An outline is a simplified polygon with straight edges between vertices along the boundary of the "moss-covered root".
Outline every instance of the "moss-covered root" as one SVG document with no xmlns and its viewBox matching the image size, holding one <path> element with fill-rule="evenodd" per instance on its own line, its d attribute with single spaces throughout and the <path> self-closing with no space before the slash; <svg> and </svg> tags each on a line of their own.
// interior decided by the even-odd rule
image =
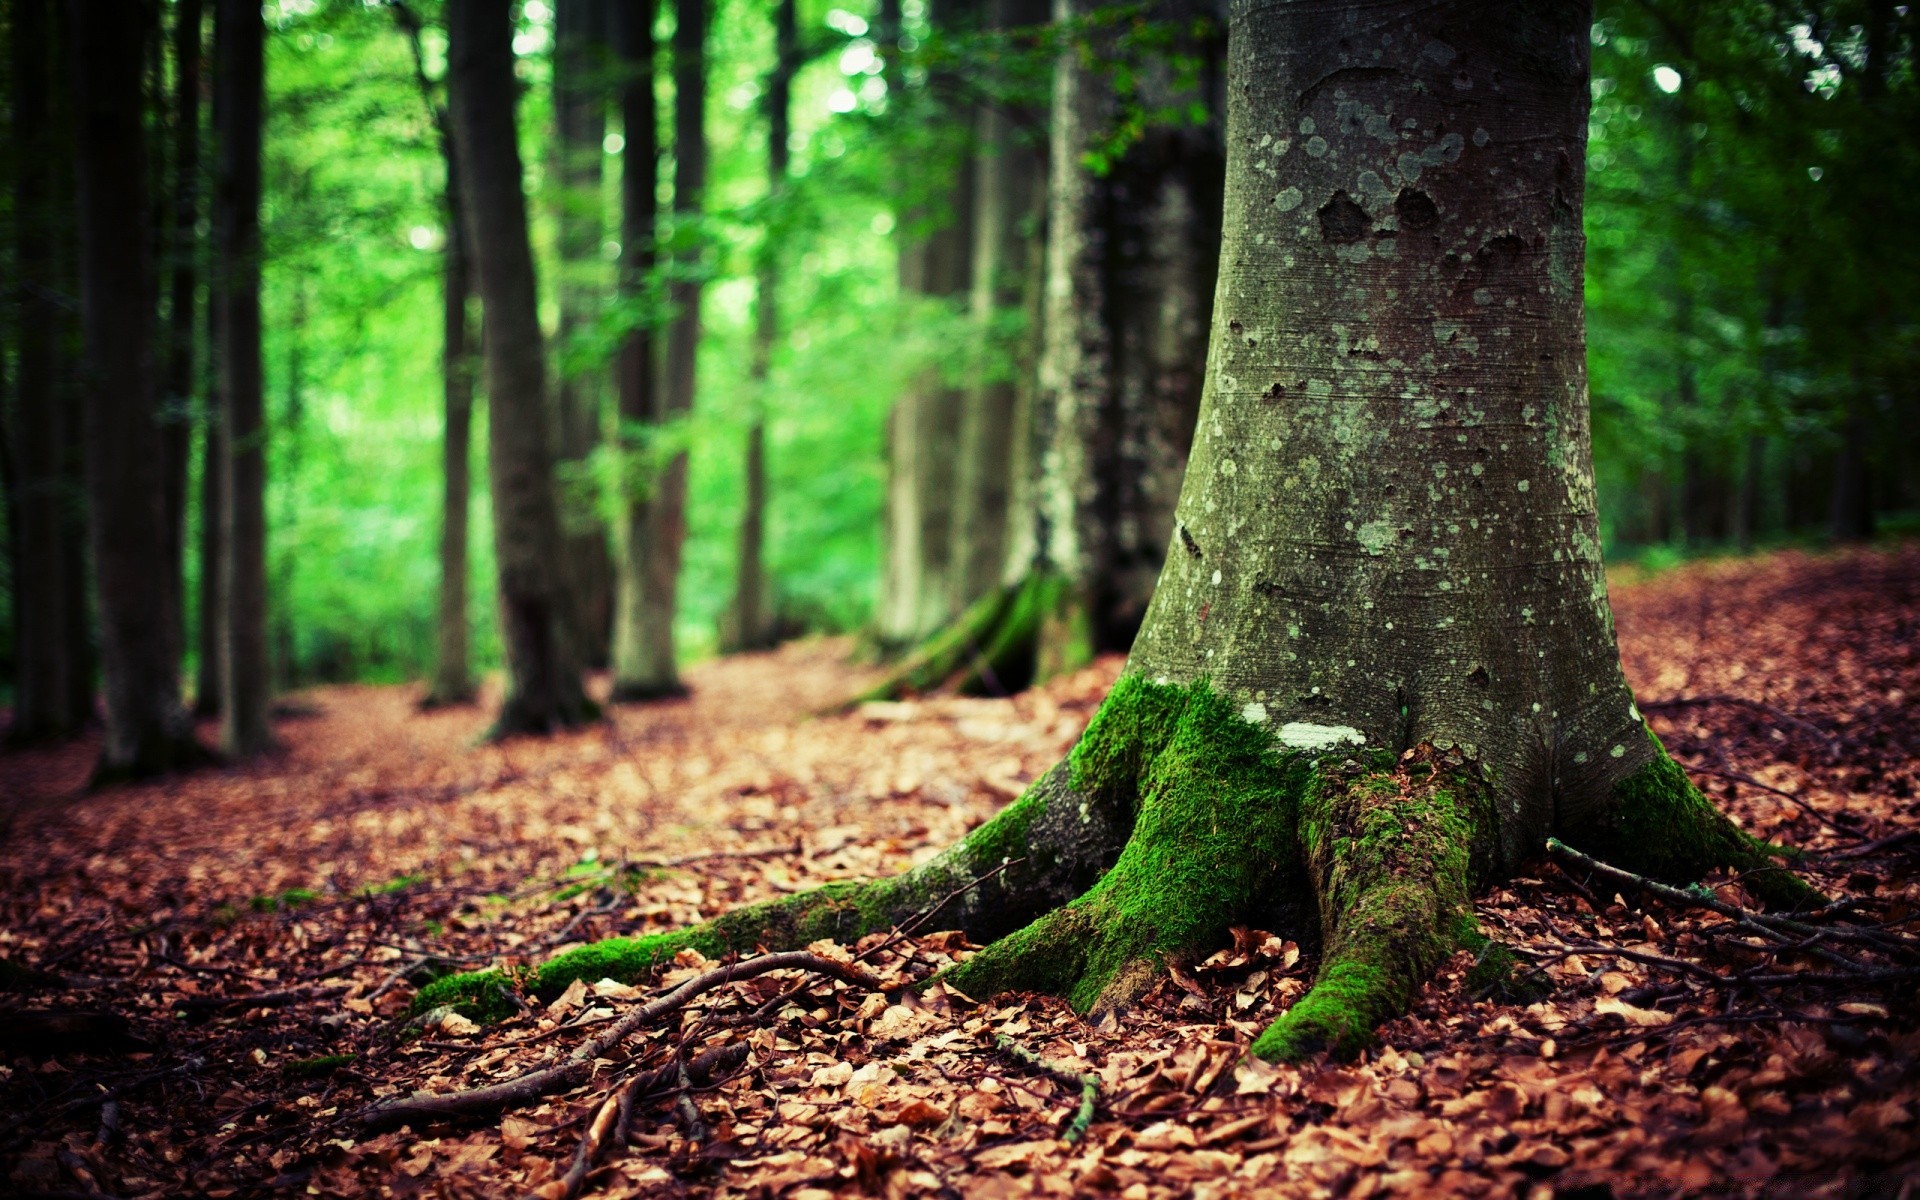
<svg viewBox="0 0 1920 1200">
<path fill-rule="evenodd" d="M 1458 944 L 1463 927 L 1471 928 L 1467 902 L 1473 873 L 1472 851 L 1483 791 L 1462 776 L 1437 774 L 1422 763 L 1394 772 L 1322 779 L 1301 807 L 1300 846 L 1317 893 L 1323 938 L 1322 964 L 1313 987 L 1254 1042 L 1252 1052 L 1268 1061 L 1298 1060 L 1323 1051 L 1349 1056 L 1371 1043 L 1377 1025 L 1405 1011 L 1416 989 Z"/>
<path fill-rule="evenodd" d="M 1073 790 L 1068 765 L 1062 762 L 997 815 L 933 859 L 901 875 L 876 881 L 840 883 L 740 907 L 694 927 L 633 938 L 613 938 L 570 949 L 514 979 L 499 971 L 471 972 L 442 979 L 424 987 L 413 1002 L 416 1013 L 449 1003 L 473 1019 L 497 1019 L 512 1010 L 500 986 L 551 997 L 576 980 L 639 983 L 685 948 L 709 957 L 802 948 L 822 938 L 846 942 L 908 922 L 934 908 L 930 929 L 959 929 L 978 942 L 996 939 L 1083 892 L 1113 863 L 1125 841 L 1132 816 L 1130 807 Z"/>
<path fill-rule="evenodd" d="M 1674 885 L 1689 885 L 1722 868 L 1741 873 L 1744 886 L 1774 910 L 1808 909 L 1827 903 L 1823 895 L 1781 864 L 1798 853 L 1747 835 L 1702 794 L 1649 730 L 1653 761 L 1615 786 L 1605 811 L 1564 831 L 1563 839 L 1575 848 L 1623 869 Z"/>
<path fill-rule="evenodd" d="M 931 635 L 907 653 L 887 676 L 839 706 L 843 710 L 871 701 L 899 699 L 903 696 L 935 690 L 964 668 L 968 659 L 996 630 L 1015 599 L 1018 588 L 1002 587 L 981 598 L 945 627 Z"/>
<path fill-rule="evenodd" d="M 1079 898 L 990 946 L 947 974 L 954 987 L 978 997 L 1016 989 L 1064 995 L 1081 1012 L 1118 1007 L 1136 998 L 1170 962 L 1211 950 L 1226 941 L 1230 927 L 1287 901 L 1277 890 L 1295 875 L 1294 813 L 1312 768 L 1297 756 L 1281 756 L 1267 733 L 1243 720 L 1230 701 L 1202 685 L 1187 689 L 1157 685 L 1130 675 L 1117 684 L 1071 758 L 1074 788 L 1093 797 L 1139 796 L 1133 832 L 1110 872 Z"/>
<path fill-rule="evenodd" d="M 907 695 L 939 690 L 995 695 L 1017 691 L 1065 669 L 1074 669 L 1091 660 L 1090 640 L 1060 636 L 1060 630 L 1078 628 L 1070 616 L 1070 588 L 1063 576 L 1036 571 L 1018 583 L 997 588 L 909 652 L 886 677 L 845 703 L 844 709 L 873 700 L 897 699 Z M 1043 642 L 1056 645 L 1056 652 L 1047 656 L 1046 670 L 1041 663 Z M 1057 649 L 1063 641 L 1074 649 Z"/>
</svg>

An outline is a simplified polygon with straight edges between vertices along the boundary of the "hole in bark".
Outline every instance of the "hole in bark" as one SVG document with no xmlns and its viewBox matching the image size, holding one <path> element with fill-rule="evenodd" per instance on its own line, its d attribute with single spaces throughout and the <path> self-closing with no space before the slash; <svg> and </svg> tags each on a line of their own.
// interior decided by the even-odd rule
<svg viewBox="0 0 1920 1200">
<path fill-rule="evenodd" d="M 1507 234 L 1492 238 L 1476 255 L 1485 275 L 1491 276 L 1505 271 L 1513 266 L 1526 251 L 1526 243 L 1517 236 Z"/>
<path fill-rule="evenodd" d="M 1439 215 L 1436 204 L 1426 192 L 1413 188 L 1403 188 L 1395 199 L 1395 208 L 1401 226 L 1406 229 L 1417 230 L 1428 228 L 1438 221 Z"/>
<path fill-rule="evenodd" d="M 1283 398 L 1287 390 L 1283 383 L 1277 381 L 1263 393 L 1263 399 L 1270 402 L 1274 402 Z"/>
<path fill-rule="evenodd" d="M 1343 189 L 1335 192 L 1332 198 L 1317 211 L 1325 240 L 1337 243 L 1350 243 L 1358 241 L 1366 235 L 1372 223 L 1368 215 Z"/>
<path fill-rule="evenodd" d="M 1178 529 L 1183 546 L 1187 553 L 1196 560 L 1203 559 L 1203 552 L 1185 526 L 1181 524 Z"/>
<path fill-rule="evenodd" d="M 1490 674 L 1483 665 L 1477 665 L 1467 676 L 1467 681 L 1478 687 L 1487 687 L 1490 682 Z"/>
</svg>

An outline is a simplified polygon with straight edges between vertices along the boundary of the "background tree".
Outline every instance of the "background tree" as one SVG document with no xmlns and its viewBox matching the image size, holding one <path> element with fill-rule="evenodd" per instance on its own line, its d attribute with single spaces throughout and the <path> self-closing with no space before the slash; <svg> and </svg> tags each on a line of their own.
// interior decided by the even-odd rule
<svg viewBox="0 0 1920 1200">
<path fill-rule="evenodd" d="M 100 782 L 191 765 L 205 760 L 180 703 L 174 615 L 153 597 L 167 570 L 160 427 L 156 423 L 154 337 L 156 290 L 141 79 L 145 48 L 157 31 L 146 20 L 97 21 L 82 3 L 68 8 L 76 136 L 83 319 L 85 334 L 84 419 L 90 550 L 97 587 L 107 729 L 94 779 Z"/>
<path fill-rule="evenodd" d="M 14 347 L 10 439 L 11 529 L 15 699 L 10 739 L 34 740 L 79 732 L 93 711 L 85 563 L 75 552 L 85 541 L 72 535 L 84 521 L 84 501 L 77 463 L 82 438 L 75 394 L 79 332 L 74 320 L 71 108 L 57 83 L 64 23 L 53 0 L 24 0 L 12 8 L 8 36 L 11 56 L 13 272 L 10 313 Z"/>
<path fill-rule="evenodd" d="M 546 374 L 514 112 L 513 46 L 508 0 L 469 0 L 448 7 L 449 63 L 453 124 L 464 174 L 470 240 L 485 314 L 484 345 L 489 403 L 489 460 L 501 618 L 508 667 L 508 690 L 494 728 L 495 736 L 546 731 L 582 723 L 596 715 L 582 688 L 561 595 L 560 533 L 547 431 Z"/>
<path fill-rule="evenodd" d="M 565 592 L 578 651 L 586 665 L 608 664 L 612 623 L 612 570 L 607 530 L 592 492 L 589 459 L 599 442 L 606 376 L 595 356 L 582 353 L 579 343 L 598 320 L 606 299 L 607 270 L 602 248 L 607 236 L 602 181 L 610 64 L 607 0 L 560 0 L 554 7 L 552 185 L 556 225 L 558 318 L 554 337 L 556 366 L 553 423 L 567 574 Z"/>
<path fill-rule="evenodd" d="M 165 493 L 169 570 L 165 580 L 171 609 L 179 616 L 177 656 L 184 651 L 185 615 L 184 567 L 190 458 L 194 433 L 201 416 L 197 368 L 199 263 L 201 87 L 204 16 L 203 0 L 179 0 L 174 9 L 172 33 L 173 89 L 169 117 L 173 158 L 164 225 L 164 265 L 167 276 L 167 312 L 161 406 L 165 469 Z"/>
<path fill-rule="evenodd" d="M 772 591 L 764 560 L 767 493 L 765 409 L 770 398 L 771 361 L 780 336 L 779 295 L 784 232 L 781 208 L 787 187 L 790 156 L 792 79 L 800 64 L 795 0 L 776 0 L 774 8 L 774 62 L 767 76 L 764 106 L 767 124 L 767 226 L 757 251 L 755 266 L 755 318 L 749 383 L 751 412 L 745 446 L 743 511 L 739 526 L 738 565 L 733 600 L 722 635 L 723 651 L 763 649 L 775 639 Z"/>
<path fill-rule="evenodd" d="M 671 308 L 674 314 L 667 328 L 664 366 L 656 422 L 683 420 L 692 412 L 696 389 L 705 247 L 703 216 L 708 151 L 705 129 L 708 0 L 676 0 L 672 50 L 674 144 Z M 639 585 L 632 619 L 620 626 L 627 639 L 615 647 L 613 696 L 616 700 L 633 701 L 683 694 L 673 639 L 684 538 L 688 458 L 684 448 L 667 448 L 646 484 L 646 522 L 638 546 L 641 562 L 631 570 Z"/>
<path fill-rule="evenodd" d="M 266 460 L 260 303 L 261 242 L 259 222 L 264 81 L 264 30 L 258 6 L 247 0 L 216 0 L 214 35 L 217 167 L 214 202 L 214 269 L 220 280 L 216 318 L 223 437 L 220 474 L 222 559 L 220 564 L 222 749 L 231 756 L 248 756 L 271 747 L 265 492 Z"/>
</svg>

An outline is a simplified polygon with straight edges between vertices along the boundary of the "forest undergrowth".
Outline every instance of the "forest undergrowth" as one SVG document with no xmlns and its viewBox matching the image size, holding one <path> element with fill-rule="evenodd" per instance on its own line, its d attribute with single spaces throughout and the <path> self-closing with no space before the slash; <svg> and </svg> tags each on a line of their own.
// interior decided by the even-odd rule
<svg viewBox="0 0 1920 1200">
<path fill-rule="evenodd" d="M 677 927 L 754 899 L 912 866 L 984 820 L 1071 747 L 1121 666 L 1117 657 L 1013 699 L 927 698 L 814 717 L 880 676 L 846 665 L 847 643 L 821 640 L 690 668 L 690 699 L 613 710 L 611 721 L 562 737 L 479 744 L 488 707 L 416 712 L 416 688 L 331 686 L 287 698 L 275 727 L 284 751 L 252 765 L 79 796 L 96 750 L 87 741 L 0 757 L 0 1167 L 9 1195 L 739 1196 L 1104 1194 L 1125 1197 L 1419 1193 L 1587 1197 L 1689 1194 L 1904 1195 L 1920 1185 L 1920 1029 L 1912 1002 L 1920 872 L 1920 546 L 1816 556 L 1792 552 L 1614 581 L 1625 669 L 1654 728 L 1699 784 L 1750 831 L 1806 849 L 1806 875 L 1849 909 L 1805 936 L 1778 938 L 1726 914 L 1755 904 L 1733 879 L 1696 893 L 1654 894 L 1571 857 L 1549 857 L 1474 904 L 1489 950 L 1458 953 L 1359 1061 L 1276 1068 L 1246 1057 L 1247 1044 L 1311 983 L 1313 951 L 1248 928 L 1190 973 L 1177 972 L 1122 1018 L 1089 1023 L 1053 998 L 977 997 L 908 986 L 972 950 L 931 913 L 913 934 L 812 948 L 834 971 L 779 971 L 705 988 L 715 967 L 689 951 L 651 988 L 584 982 L 484 1027 L 457 1011 L 413 1012 L 416 990 L 438 972 L 533 965 L 586 940 Z M 641 1001 L 703 978 L 699 993 L 590 1059 L 576 1085 L 467 1120 L 368 1123 L 377 1102 L 510 1080 L 604 1034 Z"/>
</svg>

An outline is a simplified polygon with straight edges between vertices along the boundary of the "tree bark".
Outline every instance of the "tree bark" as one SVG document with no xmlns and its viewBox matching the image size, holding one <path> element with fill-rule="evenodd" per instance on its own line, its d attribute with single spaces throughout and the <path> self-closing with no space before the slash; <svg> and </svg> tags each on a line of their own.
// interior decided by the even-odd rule
<svg viewBox="0 0 1920 1200">
<path fill-rule="evenodd" d="M 1065 996 L 1079 1009 L 1118 1011 L 1164 971 L 1210 954 L 1244 924 L 1319 944 L 1315 985 L 1250 1047 L 1269 1060 L 1360 1051 L 1455 948 L 1487 944 L 1471 921 L 1470 890 L 1511 873 L 1556 835 L 1638 875 L 1685 883 L 1726 867 L 1771 906 L 1824 902 L 1704 799 L 1644 726 L 1621 672 L 1600 559 L 1587 422 L 1581 221 L 1591 8 L 1576 1 L 1515 8 L 1485 0 L 1398 0 L 1370 4 L 1235 0 L 1230 35 L 1225 232 L 1202 406 L 1167 560 L 1126 669 L 1068 759 L 959 845 L 893 880 L 839 884 L 741 909 L 685 931 L 579 947 L 536 969 L 536 987 L 557 990 L 572 978 L 637 977 L 689 945 L 709 955 L 880 931 L 966 885 L 944 917 L 987 947 L 942 977 L 970 997 L 1033 989 Z"/>
<path fill-rule="evenodd" d="M 65 106 L 56 91 L 54 71 L 60 33 L 52 0 L 23 0 L 13 7 L 10 30 L 13 127 L 14 305 L 12 326 L 16 345 L 11 470 L 14 513 L 14 612 L 16 697 L 9 739 L 24 742 L 78 733 L 92 704 L 90 675 L 68 626 L 85 611 L 85 569 L 72 553 L 71 527 L 84 505 L 71 466 L 79 441 L 72 411 L 70 377 L 78 365 L 71 320 L 64 310 L 72 301 L 65 261 L 72 241 L 71 200 L 62 184 L 71 171 Z"/>
<path fill-rule="evenodd" d="M 739 533 L 735 594 L 723 628 L 722 649 L 732 652 L 765 648 L 776 640 L 764 548 L 767 502 L 765 426 L 772 356 L 779 339 L 778 293 L 780 282 L 782 218 L 780 203 L 786 188 L 789 165 L 790 93 L 799 58 L 796 0 L 778 0 L 774 15 L 775 62 L 767 78 L 765 109 L 767 117 L 768 218 L 756 259 L 756 310 L 752 357 L 749 373 L 752 407 L 746 439 L 743 509 Z"/>
<path fill-rule="evenodd" d="M 602 202 L 602 178 L 610 61 L 607 26 L 611 14 L 603 0 L 561 0 L 555 7 L 553 172 L 559 251 L 553 434 L 560 491 L 569 620 L 584 665 L 605 666 L 609 660 L 612 619 L 612 569 L 607 530 L 592 495 L 589 458 L 600 440 L 605 374 L 599 365 L 576 366 L 573 342 L 596 323 L 608 289 L 602 247 L 607 231 Z"/>
<path fill-rule="evenodd" d="M 690 413 L 695 398 L 702 287 L 700 277 L 705 241 L 701 226 L 707 169 L 704 123 L 708 0 L 676 0 L 676 23 L 673 37 L 675 272 L 668 294 L 674 315 L 667 329 L 665 369 L 653 422 L 665 422 Z M 641 484 L 645 491 L 643 527 L 630 531 L 629 553 L 637 540 L 639 561 L 629 568 L 634 585 L 633 609 L 619 626 L 614 655 L 614 699 L 635 702 L 685 694 L 678 675 L 673 636 L 684 534 L 687 454 L 678 449 L 662 464 L 647 463 L 650 477 Z"/>
<path fill-rule="evenodd" d="M 154 314 L 156 297 L 140 69 L 151 28 L 140 20 L 101 21 L 81 0 L 69 0 L 68 24 L 75 105 L 80 254 L 86 357 L 83 406 L 90 552 L 98 591 L 107 731 L 93 779 L 98 783 L 199 763 L 207 754 L 194 740 L 179 695 L 172 615 L 151 599 L 167 571 L 160 430 L 155 420 Z"/>
<path fill-rule="evenodd" d="M 244 758 L 271 749 L 265 504 L 267 428 L 264 419 L 260 300 L 261 249 L 259 224 L 264 76 L 264 27 L 257 4 L 247 0 L 216 0 L 214 57 L 217 103 L 214 268 L 221 280 L 218 338 L 224 449 L 221 459 L 221 639 L 222 751 Z"/>
<path fill-rule="evenodd" d="M 165 228 L 169 299 L 162 409 L 166 524 L 170 565 L 166 581 L 176 618 L 177 658 L 184 649 L 184 561 L 188 480 L 193 434 L 199 415 L 196 363 L 200 171 L 200 99 L 204 12 L 202 0 L 179 0 L 174 13 L 173 44 L 174 67 L 172 194 Z"/>
<path fill-rule="evenodd" d="M 484 351 L 490 412 L 488 453 L 503 639 L 508 663 L 507 693 L 493 735 L 549 731 L 582 723 L 596 715 L 584 692 L 559 590 L 563 578 L 558 517 L 548 436 L 545 363 L 514 113 L 516 91 L 508 0 L 465 0 L 448 8 L 449 60 L 453 125 L 464 175 L 468 234 L 484 309 Z"/>
</svg>

